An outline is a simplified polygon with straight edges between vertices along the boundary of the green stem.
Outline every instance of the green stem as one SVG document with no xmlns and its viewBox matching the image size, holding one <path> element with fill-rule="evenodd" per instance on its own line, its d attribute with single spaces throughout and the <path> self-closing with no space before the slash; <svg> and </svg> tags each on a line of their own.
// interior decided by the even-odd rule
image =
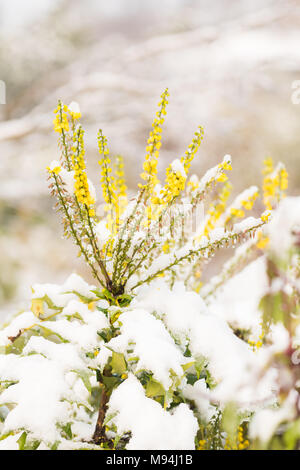
<svg viewBox="0 0 300 470">
<path fill-rule="evenodd" d="M 79 247 L 81 252 L 84 256 L 87 263 L 91 269 L 94 276 L 98 281 L 102 287 L 106 287 L 102 281 L 99 277 L 97 271 L 94 266 L 91 262 L 85 250 L 82 245 L 80 238 L 78 236 L 71 217 L 69 213 L 68 209 L 66 205 L 62 194 L 60 188 L 57 177 L 55 174 L 53 174 L 60 202 L 63 208 L 65 214 L 67 218 L 73 237 L 74 238 L 76 243 Z"/>
<path fill-rule="evenodd" d="M 173 267 L 190 258 L 193 258 L 200 255 L 204 250 L 211 249 L 215 250 L 219 248 L 224 243 L 230 241 L 236 240 L 242 235 L 246 235 L 259 228 L 266 223 L 264 221 L 256 226 L 251 228 L 247 230 L 243 233 L 233 233 L 226 237 L 224 237 L 217 241 L 207 245 L 197 250 L 190 250 L 189 253 L 179 258 L 175 258 L 174 261 L 164 268 L 162 268 L 153 274 L 149 276 L 145 279 L 140 281 L 131 288 L 132 291 L 143 284 L 151 281 L 158 276 L 163 273 L 169 271 Z"/>
</svg>

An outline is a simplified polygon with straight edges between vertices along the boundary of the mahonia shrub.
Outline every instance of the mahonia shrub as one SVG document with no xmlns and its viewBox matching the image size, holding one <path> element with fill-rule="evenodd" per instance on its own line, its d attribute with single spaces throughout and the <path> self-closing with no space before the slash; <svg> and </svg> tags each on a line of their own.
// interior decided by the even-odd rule
<svg viewBox="0 0 300 470">
<path fill-rule="evenodd" d="M 230 201 L 232 188 L 227 175 L 231 168 L 231 157 L 227 155 L 200 178 L 189 174 L 190 166 L 201 144 L 204 133 L 202 127 L 198 127 L 185 154 L 167 167 L 164 184 L 159 181 L 157 167 L 169 93 L 165 90 L 161 98 L 148 140 L 141 178 L 136 195 L 128 201 L 123 159 L 118 155 L 111 160 L 107 138 L 100 129 L 98 135 L 100 181 L 104 203 L 101 211 L 97 202 L 95 189 L 86 172 L 84 132 L 79 122 L 81 116 L 79 106 L 74 102 L 67 106 L 60 102 L 55 112 L 54 127 L 59 136 L 60 160 L 53 160 L 47 169 L 50 189 L 62 218 L 65 237 L 72 238 L 93 276 L 95 285 L 90 285 L 73 273 L 63 285 L 33 284 L 31 308 L 14 316 L 0 331 L 0 449 L 224 449 L 297 448 L 300 436 L 299 405 L 299 296 L 300 198 L 284 198 L 289 178 L 283 164 L 274 165 L 271 158 L 265 159 L 261 206 L 265 208 L 260 217 L 246 216 L 260 196 L 258 187 L 252 186 Z M 235 316 L 234 307 L 221 299 L 228 288 L 232 297 L 245 285 L 250 288 L 254 278 L 260 287 L 255 306 L 250 296 L 239 304 L 240 311 Z M 204 281 L 203 271 L 219 249 L 233 247 L 238 246 L 216 275 Z"/>
</svg>

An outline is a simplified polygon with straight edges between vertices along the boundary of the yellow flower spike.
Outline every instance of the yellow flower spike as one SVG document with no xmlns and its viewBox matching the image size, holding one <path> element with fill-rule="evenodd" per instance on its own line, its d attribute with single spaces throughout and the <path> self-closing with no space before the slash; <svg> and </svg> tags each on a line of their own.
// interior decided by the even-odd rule
<svg viewBox="0 0 300 470">
<path fill-rule="evenodd" d="M 109 157 L 109 151 L 107 143 L 107 138 L 103 134 L 100 128 L 98 135 L 98 145 L 99 153 L 101 157 L 98 162 L 101 168 L 101 176 L 100 180 L 102 189 L 103 198 L 106 204 L 104 208 L 105 212 L 108 212 L 107 217 L 107 227 L 110 231 L 113 237 L 109 241 L 106 247 L 106 251 L 110 252 L 111 247 L 113 238 L 116 233 L 119 220 L 119 215 L 118 198 L 117 191 L 116 180 L 113 174 L 112 175 L 111 161 Z"/>
<path fill-rule="evenodd" d="M 115 209 L 116 215 L 116 224 L 118 228 L 119 222 L 119 218 L 124 212 L 127 205 L 127 187 L 125 183 L 124 164 L 123 157 L 118 155 L 116 158 L 115 168 L 115 172 L 116 178 L 115 177 L 116 197 L 116 205 Z"/>
<path fill-rule="evenodd" d="M 227 182 L 222 189 L 217 200 L 213 203 L 211 203 L 208 211 L 209 217 L 206 222 L 204 230 L 203 235 L 208 236 L 211 231 L 215 228 L 217 222 L 226 209 L 227 202 L 230 196 L 232 190 L 232 186 L 230 182 Z M 201 240 L 202 234 L 200 238 Z"/>
<path fill-rule="evenodd" d="M 161 100 L 158 105 L 159 105 L 159 109 L 156 114 L 156 117 L 153 122 L 152 125 L 153 130 L 150 132 L 149 137 L 147 141 L 145 163 L 149 163 L 149 165 L 143 165 L 144 172 L 141 174 L 141 178 L 146 181 L 146 185 L 143 185 L 148 188 L 150 193 L 152 193 L 154 188 L 158 182 L 157 173 L 157 162 L 159 155 L 159 150 L 161 146 L 161 135 L 162 130 L 160 126 L 163 124 L 164 120 L 163 116 L 166 114 L 166 107 L 168 103 L 167 99 L 169 95 L 167 88 L 161 95 Z M 140 187 L 143 187 L 141 184 Z"/>
<path fill-rule="evenodd" d="M 280 173 L 280 189 L 281 191 L 285 191 L 288 187 L 288 174 L 285 168 L 283 168 Z"/>
<path fill-rule="evenodd" d="M 98 135 L 98 143 L 99 153 L 102 158 L 98 162 L 101 167 L 101 180 L 100 178 L 102 188 L 103 198 L 107 205 L 106 208 L 107 209 L 115 203 L 116 203 L 115 184 L 115 178 L 111 175 L 112 171 L 110 165 L 109 152 L 107 144 L 107 139 L 103 134 L 100 128 Z"/>
<path fill-rule="evenodd" d="M 61 133 L 64 129 L 67 133 L 69 130 L 69 124 L 65 108 L 59 100 L 58 106 L 54 111 L 56 115 L 54 120 L 53 122 L 55 131 Z"/>
<path fill-rule="evenodd" d="M 196 132 L 191 144 L 189 144 L 188 149 L 183 157 L 181 157 L 181 162 L 184 166 L 184 167 L 186 174 L 187 174 L 191 164 L 200 146 L 203 139 L 204 134 L 204 130 L 202 126 L 199 126 L 197 131 Z"/>
<path fill-rule="evenodd" d="M 263 172 L 264 176 L 263 185 L 263 200 L 266 208 L 269 210 L 273 209 L 278 203 L 281 199 L 285 197 L 284 191 L 288 188 L 288 174 L 283 164 L 279 163 L 274 170 L 272 159 L 268 159 L 264 161 L 264 167 Z"/>
<path fill-rule="evenodd" d="M 196 132 L 191 144 L 189 144 L 188 149 L 185 153 L 180 160 L 174 160 L 166 170 L 166 180 L 165 185 L 162 191 L 162 202 L 167 203 L 171 202 L 173 200 L 184 190 L 187 178 L 187 176 L 191 163 L 195 156 L 200 146 L 203 139 L 204 132 L 203 128 L 199 126 Z"/>
<path fill-rule="evenodd" d="M 88 181 L 85 169 L 86 169 L 84 157 L 85 152 L 84 147 L 84 143 L 83 139 L 84 133 L 83 128 L 82 130 L 81 125 L 76 132 L 77 138 L 77 143 L 76 152 L 72 155 L 74 170 L 74 176 L 75 182 L 74 186 L 75 190 L 75 195 L 79 203 L 83 204 L 88 208 L 96 202 L 91 195 L 89 189 Z M 90 215 L 94 214 L 94 210 L 90 209 Z"/>
<path fill-rule="evenodd" d="M 185 186 L 186 179 L 186 175 L 183 164 L 178 160 L 174 160 L 166 170 L 166 182 L 164 187 L 161 192 L 162 196 L 161 200 L 165 203 L 168 203 L 175 199 L 183 190 Z"/>
<path fill-rule="evenodd" d="M 195 132 L 195 136 L 192 141 L 184 155 L 180 160 L 174 160 L 166 170 L 166 180 L 164 188 L 161 192 L 162 196 L 162 202 L 168 203 L 175 199 L 184 190 L 186 182 L 187 176 L 191 163 L 195 156 L 200 146 L 203 139 L 204 132 L 203 128 L 199 126 L 199 130 Z"/>
<path fill-rule="evenodd" d="M 264 175 L 272 173 L 274 168 L 273 165 L 273 161 L 271 157 L 269 157 L 265 159 L 263 163 L 264 163 L 264 167 L 262 171 L 262 172 Z"/>
</svg>

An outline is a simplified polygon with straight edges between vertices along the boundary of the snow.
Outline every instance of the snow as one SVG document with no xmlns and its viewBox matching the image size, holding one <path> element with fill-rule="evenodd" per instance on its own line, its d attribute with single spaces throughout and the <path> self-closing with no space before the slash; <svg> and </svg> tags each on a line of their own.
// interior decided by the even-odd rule
<svg viewBox="0 0 300 470">
<path fill-rule="evenodd" d="M 78 103 L 74 101 L 72 101 L 68 106 L 68 108 L 71 112 L 76 114 L 80 114 L 80 107 Z"/>
<path fill-rule="evenodd" d="M 283 406 L 278 409 L 263 409 L 256 413 L 250 424 L 250 437 L 254 439 L 259 438 L 262 443 L 266 444 L 272 436 L 275 431 L 280 423 L 293 419 L 295 416 L 295 409 L 294 405 L 298 395 L 296 391 L 292 391 L 289 395 L 285 401 Z"/>
<path fill-rule="evenodd" d="M 199 379 L 201 380 L 196 381 L 193 385 L 187 384 L 183 390 L 183 393 L 186 398 L 195 402 L 201 418 L 208 422 L 216 412 L 216 408 L 210 405 L 210 399 L 211 399 L 209 390 L 204 379 Z"/>
<path fill-rule="evenodd" d="M 67 279 L 65 283 L 61 286 L 62 291 L 73 291 L 77 292 L 82 296 L 95 298 L 95 296 L 91 291 L 96 288 L 95 287 L 91 285 L 90 285 L 82 279 L 82 277 L 74 273 L 67 278 Z"/>
<path fill-rule="evenodd" d="M 0 344 L 5 346 L 11 344 L 11 341 L 7 337 L 14 337 L 18 334 L 20 330 L 27 328 L 33 325 L 36 321 L 36 316 L 31 312 L 24 312 L 16 317 L 13 322 L 10 323 L 7 327 L 0 331 Z"/>
<path fill-rule="evenodd" d="M 214 243 L 215 242 L 222 239 L 226 235 L 225 231 L 223 227 L 217 227 L 210 232 L 209 236 L 210 242 Z"/>
<path fill-rule="evenodd" d="M 127 450 L 154 450 L 184 450 L 195 449 L 194 441 L 198 427 L 198 423 L 192 412 L 186 404 L 180 404 L 172 413 L 163 409 L 161 405 L 155 401 L 145 396 L 145 392 L 142 386 L 132 373 L 112 394 L 109 403 L 108 414 L 118 413 L 112 418 L 112 422 L 117 426 L 118 434 L 122 434 L 131 431 L 132 435 L 127 446 Z"/>
<path fill-rule="evenodd" d="M 242 202 L 244 201 L 248 201 L 249 199 L 253 198 L 254 195 L 258 193 L 259 190 L 257 186 L 251 186 L 240 193 L 234 200 L 226 212 L 226 214 L 229 212 L 232 207 L 236 208 L 240 208 L 242 206 Z"/>
<path fill-rule="evenodd" d="M 65 338 L 66 340 L 71 341 L 76 344 L 84 350 L 90 350 L 96 347 L 99 343 L 99 337 L 97 334 L 97 329 L 101 330 L 101 329 L 109 326 L 108 322 L 104 314 L 94 312 L 96 313 L 93 314 L 97 317 L 101 315 L 103 321 L 95 322 L 94 321 L 94 325 L 82 324 L 80 321 L 74 320 L 71 322 L 65 319 L 61 319 L 54 322 L 52 321 L 44 321 L 43 326 L 50 329 Z"/>
<path fill-rule="evenodd" d="M 102 249 L 106 243 L 107 243 L 111 236 L 111 234 L 108 228 L 107 227 L 107 221 L 104 219 L 102 220 L 96 224 L 95 229 L 94 229 L 98 240 L 100 249 Z"/>
<path fill-rule="evenodd" d="M 278 208 L 274 213 L 272 219 L 268 225 L 267 230 L 270 240 L 270 248 L 278 258 L 289 256 L 289 248 L 295 243 L 295 235 L 293 234 L 293 230 L 300 230 L 300 197 L 287 197 L 281 201 Z"/>
<path fill-rule="evenodd" d="M 73 170 L 69 171 L 64 168 L 62 168 L 59 174 L 60 178 L 61 177 L 64 184 L 64 188 L 69 194 L 73 195 L 74 193 L 75 188 L 74 185 L 74 176 L 75 172 Z"/>
<path fill-rule="evenodd" d="M 71 292 L 76 292 L 85 297 L 91 298 L 91 300 L 96 299 L 96 295 L 91 292 L 95 287 L 90 285 L 84 281 L 81 277 L 74 273 L 67 278 L 64 284 L 60 285 L 45 283 L 47 284 L 34 284 L 32 288 L 33 290 L 33 298 L 43 299 L 46 295 L 52 300 L 55 306 L 60 307 L 65 307 L 71 299 L 77 299 L 76 294 Z"/>
<path fill-rule="evenodd" d="M 150 313 L 142 309 L 134 309 L 121 314 L 118 320 L 121 334 L 111 340 L 107 346 L 118 352 L 125 353 L 127 357 L 138 357 L 139 359 L 136 365 L 136 370 L 145 370 L 153 372 L 153 377 L 164 386 L 166 391 L 173 385 L 170 376 L 171 369 L 180 379 L 183 375 L 183 370 L 181 366 L 189 361 L 189 358 L 185 358 L 166 329 L 162 321 L 158 320 Z M 130 356 L 126 353 L 127 349 L 134 349 Z"/>
<path fill-rule="evenodd" d="M 261 219 L 252 217 L 248 217 L 244 219 L 241 222 L 234 224 L 233 231 L 236 233 L 241 233 L 245 232 L 250 229 L 258 226 L 262 223 Z"/>
<path fill-rule="evenodd" d="M 74 414 L 76 402 L 88 405 L 87 401 L 89 393 L 78 376 L 71 381 L 65 378 L 73 370 L 83 370 L 87 368 L 84 360 L 72 344 L 57 344 L 42 337 L 32 336 L 26 345 L 21 356 L 14 355 L 0 356 L 0 376 L 15 383 L 3 391 L 0 397 L 0 404 L 13 403 L 14 407 L 9 413 L 4 424 L 3 433 L 16 429 L 29 429 L 32 437 L 51 443 L 61 439 L 57 424 L 72 421 Z"/>
<path fill-rule="evenodd" d="M 226 163 L 226 164 L 231 165 L 231 156 L 227 154 L 223 158 L 221 165 L 217 165 L 209 169 L 200 180 L 199 184 L 196 191 L 198 193 L 202 193 L 200 192 L 205 191 L 207 185 L 208 185 L 214 181 L 216 181 L 218 177 L 222 172 L 221 166 Z"/>
<path fill-rule="evenodd" d="M 49 168 L 51 171 L 55 169 L 56 168 L 61 168 L 61 163 L 57 160 L 52 160 L 49 166 Z"/>
<path fill-rule="evenodd" d="M 242 403 L 267 400 L 272 396 L 271 390 L 275 387 L 274 383 L 275 377 L 273 371 L 258 385 L 252 386 L 250 377 L 260 372 L 266 358 L 253 352 L 247 344 L 236 336 L 224 320 L 208 310 L 200 296 L 193 292 L 187 291 L 183 283 L 175 282 L 172 292 L 166 283 L 160 279 L 148 286 L 139 287 L 137 298 L 132 303 L 137 308 L 143 308 L 155 312 L 161 318 L 172 335 L 183 344 L 189 344 L 189 348 L 194 358 L 203 357 L 208 360 L 208 368 L 217 384 L 214 394 L 214 398 L 219 401 L 224 402 L 237 399 L 237 393 Z"/>
<path fill-rule="evenodd" d="M 226 282 L 216 295 L 214 299 L 210 302 L 209 308 L 211 312 L 227 321 L 232 327 L 246 330 L 250 329 L 254 333 L 258 333 L 257 338 L 261 332 L 259 325 L 261 320 L 261 313 L 258 307 L 261 298 L 264 294 L 268 286 L 268 281 L 266 273 L 266 267 L 265 258 L 261 257 L 247 265 L 244 269 Z"/>
<path fill-rule="evenodd" d="M 8 414 L 4 424 L 3 433 L 11 432 L 11 430 L 29 428 L 35 438 L 53 442 L 59 438 L 59 434 L 56 427 L 57 422 L 67 422 L 69 405 L 65 402 L 61 401 L 67 391 L 61 368 L 58 363 L 50 361 L 39 355 L 35 355 L 27 357 L 10 356 L 7 361 L 4 355 L 0 359 L 0 375 L 19 383 L 12 385 L 1 394 L 0 400 L 0 404 L 12 403 L 16 404 L 12 411 Z M 33 385 L 36 381 L 38 376 L 38 382 L 34 388 Z"/>
<path fill-rule="evenodd" d="M 18 442 L 17 442 L 20 437 L 22 433 L 20 432 L 21 433 L 17 433 L 14 435 L 9 436 L 5 439 L 0 441 L 0 450 L 19 450 L 19 446 Z"/>
<path fill-rule="evenodd" d="M 172 160 L 171 167 L 174 173 L 178 174 L 183 177 L 186 178 L 186 173 L 183 165 L 180 161 L 179 159 Z"/>
<path fill-rule="evenodd" d="M 0 382 L 12 382 L 9 387 L 4 389 L 0 396 L 0 405 L 10 405 L 7 416 L 1 430 L 3 434 L 20 430 L 26 430 L 32 439 L 42 440 L 46 448 L 56 441 L 61 441 L 60 448 L 67 447 L 71 444 L 63 444 L 60 427 L 68 422 L 72 423 L 73 440 L 91 440 L 94 425 L 85 409 L 91 409 L 89 402 L 90 393 L 83 381 L 82 374 L 89 378 L 91 384 L 96 385 L 95 373 L 87 367 L 95 361 L 85 354 L 95 350 L 103 343 L 97 332 L 109 327 L 109 322 L 104 313 L 97 309 L 91 310 L 88 305 L 78 300 L 77 294 L 69 294 L 64 292 L 71 290 L 88 298 L 96 298 L 90 291 L 91 287 L 78 276 L 74 274 L 61 286 L 51 284 L 36 285 L 33 297 L 48 295 L 53 302 L 65 307 L 50 320 L 39 319 L 31 312 L 25 312 L 15 317 L 10 324 L 1 331 L 0 344 L 7 346 L 12 343 L 7 336 L 14 336 L 27 328 L 33 327 L 52 333 L 48 338 L 32 335 L 27 341 L 20 355 L 14 354 L 0 355 Z M 103 308 L 108 307 L 108 301 L 100 300 L 95 303 Z M 3 448 L 7 445 L 14 449 L 14 441 L 11 437 L 8 442 L 2 444 Z M 58 343 L 53 334 L 59 334 L 63 342 Z"/>
</svg>

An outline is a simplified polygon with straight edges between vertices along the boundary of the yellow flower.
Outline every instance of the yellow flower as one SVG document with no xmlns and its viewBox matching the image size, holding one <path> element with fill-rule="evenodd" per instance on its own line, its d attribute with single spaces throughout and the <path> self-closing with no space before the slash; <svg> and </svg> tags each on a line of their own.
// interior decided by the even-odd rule
<svg viewBox="0 0 300 470">
<path fill-rule="evenodd" d="M 101 167 L 101 179 L 100 179 L 104 201 L 106 202 L 106 210 L 110 210 L 115 206 L 117 201 L 116 192 L 115 179 L 112 173 L 112 169 L 110 165 L 111 161 L 109 157 L 109 150 L 107 144 L 107 140 L 100 128 L 98 135 L 98 143 L 99 153 L 102 158 L 98 162 Z"/>
<path fill-rule="evenodd" d="M 228 178 L 226 174 L 225 173 L 221 173 L 217 178 L 218 183 L 219 182 L 223 182 L 227 181 Z"/>
<path fill-rule="evenodd" d="M 270 210 L 285 196 L 284 192 L 288 187 L 288 174 L 283 164 L 279 163 L 274 170 L 272 159 L 268 157 L 268 159 L 264 161 L 264 165 L 263 173 L 265 176 L 263 182 L 263 199 L 266 209 Z"/>
<path fill-rule="evenodd" d="M 76 137 L 74 135 L 74 140 L 76 139 L 76 142 L 74 142 L 74 152 L 72 158 L 73 163 L 75 184 L 74 183 L 75 193 L 76 197 L 79 203 L 81 203 L 86 206 L 89 210 L 89 215 L 91 216 L 95 215 L 95 210 L 89 207 L 95 203 L 95 201 L 91 195 L 89 189 L 88 181 L 85 169 L 86 169 L 84 157 L 85 154 L 83 137 L 84 133 L 83 128 L 82 130 L 81 125 L 76 132 Z"/>
<path fill-rule="evenodd" d="M 46 167 L 46 168 L 50 174 L 51 173 L 58 175 L 61 170 L 61 167 L 59 166 L 55 166 L 54 168 Z"/>
<path fill-rule="evenodd" d="M 55 131 L 61 133 L 64 131 L 68 132 L 69 130 L 69 124 L 66 111 L 67 111 L 67 108 L 64 104 L 64 107 L 60 101 L 57 108 L 54 111 L 55 115 L 56 114 L 55 118 L 53 122 Z"/>
<path fill-rule="evenodd" d="M 273 165 L 273 161 L 271 157 L 269 157 L 265 159 L 263 163 L 264 163 L 264 167 L 262 171 L 263 174 L 268 174 L 272 173 L 274 168 Z"/>
<path fill-rule="evenodd" d="M 261 219 L 263 222 L 267 222 L 268 221 L 271 214 L 271 212 L 269 211 L 265 211 L 261 216 Z"/>
<path fill-rule="evenodd" d="M 269 239 L 267 236 L 263 236 L 262 232 L 259 232 L 258 239 L 257 243 L 256 244 L 257 248 L 262 249 L 266 248 L 268 245 L 270 240 Z"/>
<path fill-rule="evenodd" d="M 143 166 L 144 171 L 141 175 L 141 178 L 146 181 L 146 185 L 143 186 L 148 189 L 151 194 L 154 188 L 158 183 L 157 172 L 157 162 L 159 155 L 159 150 L 161 146 L 161 134 L 162 130 L 161 126 L 164 121 L 164 115 L 166 115 L 166 106 L 168 103 L 167 99 L 169 95 L 167 88 L 161 95 L 161 101 L 158 103 L 159 109 L 156 114 L 156 118 L 154 120 L 152 124 L 152 130 L 149 135 L 147 142 L 146 151 L 146 160 Z M 139 187 L 143 187 L 141 184 Z"/>
<path fill-rule="evenodd" d="M 199 441 L 198 449 L 196 450 L 204 450 L 206 442 L 206 440 L 204 439 L 200 440 Z"/>
<path fill-rule="evenodd" d="M 288 174 L 285 168 L 283 168 L 280 173 L 280 187 L 281 191 L 285 191 L 288 187 Z"/>
<path fill-rule="evenodd" d="M 204 230 L 203 235 L 208 236 L 211 231 L 216 227 L 217 222 L 226 209 L 227 202 L 229 198 L 231 193 L 232 187 L 231 183 L 227 182 L 220 193 L 218 198 L 215 203 L 211 203 L 208 211 L 209 217 L 206 223 Z"/>
<path fill-rule="evenodd" d="M 202 126 L 199 126 L 197 131 L 196 132 L 191 144 L 188 146 L 188 150 L 185 153 L 183 157 L 181 157 L 181 162 L 184 166 L 184 169 L 186 173 L 187 174 L 190 167 L 191 163 L 195 156 L 200 146 L 203 139 L 204 134 L 204 130 Z"/>
<path fill-rule="evenodd" d="M 231 214 L 236 217 L 240 218 L 244 217 L 245 214 L 243 210 L 236 208 L 231 208 L 230 211 Z"/>
</svg>

